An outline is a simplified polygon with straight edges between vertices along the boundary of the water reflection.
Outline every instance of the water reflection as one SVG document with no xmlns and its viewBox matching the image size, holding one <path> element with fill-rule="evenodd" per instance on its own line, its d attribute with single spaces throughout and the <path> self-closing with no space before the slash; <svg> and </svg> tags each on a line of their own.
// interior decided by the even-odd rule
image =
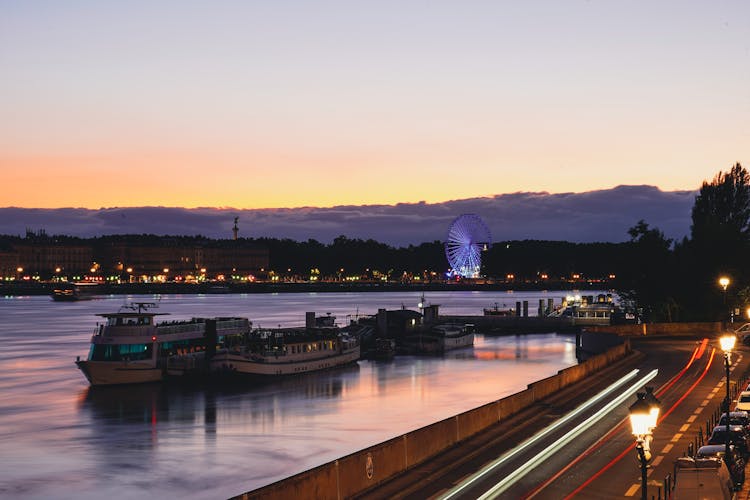
<svg viewBox="0 0 750 500">
<path fill-rule="evenodd" d="M 25 498 L 134 498 L 138 497 L 225 498 L 250 490 L 513 393 L 576 362 L 574 338 L 555 335 L 536 335 L 512 337 L 476 337 L 475 346 L 438 357 L 398 356 L 390 361 L 363 361 L 337 370 L 247 385 L 153 385 L 89 388 L 73 362 L 76 356 L 85 355 L 97 313 L 114 311 L 124 300 L 123 296 L 70 304 L 53 303 L 47 296 L 0 301 L 0 447 L 13 451 L 13 459 L 0 468 L 0 497 Z M 330 311 L 344 318 L 343 310 L 374 310 L 407 301 L 407 294 L 328 294 L 308 297 L 302 294 L 272 296 L 171 296 L 162 298 L 161 310 L 172 313 L 171 320 L 199 315 L 248 316 L 256 322 L 291 325 L 303 320 L 304 310 Z M 457 296 L 465 311 L 494 302 L 490 296 L 470 293 L 432 300 L 447 305 Z M 145 301 L 153 297 L 131 297 Z"/>
</svg>

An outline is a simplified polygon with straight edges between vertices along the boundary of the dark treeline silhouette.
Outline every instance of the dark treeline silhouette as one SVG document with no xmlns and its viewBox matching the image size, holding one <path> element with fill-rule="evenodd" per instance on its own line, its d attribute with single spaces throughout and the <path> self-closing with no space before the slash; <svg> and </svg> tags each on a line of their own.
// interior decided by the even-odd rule
<svg viewBox="0 0 750 500">
<path fill-rule="evenodd" d="M 750 267 L 747 262 L 750 255 L 750 175 L 738 162 L 727 172 L 719 172 L 712 181 L 703 183 L 692 210 L 691 236 L 677 243 L 665 238 L 662 232 L 641 221 L 630 230 L 633 258 L 620 274 L 617 287 L 621 295 L 635 300 L 644 310 L 648 318 L 654 321 L 693 321 L 722 320 L 747 318 L 746 309 L 750 303 Z M 726 291 L 719 283 L 721 276 L 730 279 Z"/>
</svg>

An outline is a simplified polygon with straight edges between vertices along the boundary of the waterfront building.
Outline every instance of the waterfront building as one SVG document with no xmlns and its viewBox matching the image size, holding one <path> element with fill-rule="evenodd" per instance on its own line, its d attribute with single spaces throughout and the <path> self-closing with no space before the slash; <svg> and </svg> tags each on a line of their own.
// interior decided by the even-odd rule
<svg viewBox="0 0 750 500">
<path fill-rule="evenodd" d="M 162 237 L 149 235 L 117 236 L 88 239 L 81 239 L 65 237 L 49 237 L 43 231 L 38 234 L 28 233 L 26 238 L 14 237 L 5 237 L 0 248 L 0 271 L 3 279 L 22 279 L 19 273 L 43 280 L 53 279 L 74 280 L 88 279 L 93 280 L 114 279 L 124 281 L 181 280 L 188 276 L 210 279 L 254 276 L 269 267 L 269 248 L 243 240 L 212 240 L 200 237 Z"/>
</svg>

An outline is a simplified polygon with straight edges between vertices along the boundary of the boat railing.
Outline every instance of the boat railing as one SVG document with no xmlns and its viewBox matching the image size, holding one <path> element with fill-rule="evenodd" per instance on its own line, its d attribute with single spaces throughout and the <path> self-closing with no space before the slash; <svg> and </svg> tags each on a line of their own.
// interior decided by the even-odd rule
<svg viewBox="0 0 750 500">
<path fill-rule="evenodd" d="M 182 324 L 163 326 L 159 325 L 158 330 L 159 334 L 172 334 L 189 332 L 200 331 L 204 328 L 202 324 L 196 323 L 186 323 Z"/>
<path fill-rule="evenodd" d="M 226 319 L 217 321 L 217 327 L 226 328 L 240 328 L 249 327 L 249 320 L 242 318 L 235 318 L 233 319 Z"/>
</svg>

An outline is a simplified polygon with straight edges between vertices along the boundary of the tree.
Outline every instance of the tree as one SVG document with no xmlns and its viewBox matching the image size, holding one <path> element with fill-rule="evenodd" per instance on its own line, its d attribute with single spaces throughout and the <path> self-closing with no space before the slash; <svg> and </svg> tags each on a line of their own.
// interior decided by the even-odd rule
<svg viewBox="0 0 750 500">
<path fill-rule="evenodd" d="M 704 182 L 696 199 L 692 212 L 692 223 L 691 230 L 693 240 L 711 242 L 746 242 L 750 233 L 750 175 L 738 162 L 727 172 L 720 172 L 716 175 L 711 183 Z"/>
<path fill-rule="evenodd" d="M 646 319 L 650 321 L 674 321 L 679 317 L 677 304 L 673 296 L 672 287 L 674 280 L 674 269 L 671 249 L 673 241 L 665 237 L 662 231 L 650 227 L 643 219 L 627 231 L 630 237 L 628 263 L 618 279 L 618 294 L 624 299 L 634 301 L 643 311 Z"/>
<path fill-rule="evenodd" d="M 727 275 L 731 280 L 731 290 L 727 295 L 728 304 L 732 308 L 736 302 L 737 292 L 750 284 L 750 275 L 747 264 L 747 257 L 750 246 L 750 175 L 738 162 L 727 172 L 719 172 L 710 183 L 704 182 L 695 201 L 692 213 L 691 240 L 678 249 L 684 267 L 683 298 L 681 302 L 693 312 L 696 319 L 726 319 L 729 315 L 718 285 L 719 275 Z"/>
</svg>

